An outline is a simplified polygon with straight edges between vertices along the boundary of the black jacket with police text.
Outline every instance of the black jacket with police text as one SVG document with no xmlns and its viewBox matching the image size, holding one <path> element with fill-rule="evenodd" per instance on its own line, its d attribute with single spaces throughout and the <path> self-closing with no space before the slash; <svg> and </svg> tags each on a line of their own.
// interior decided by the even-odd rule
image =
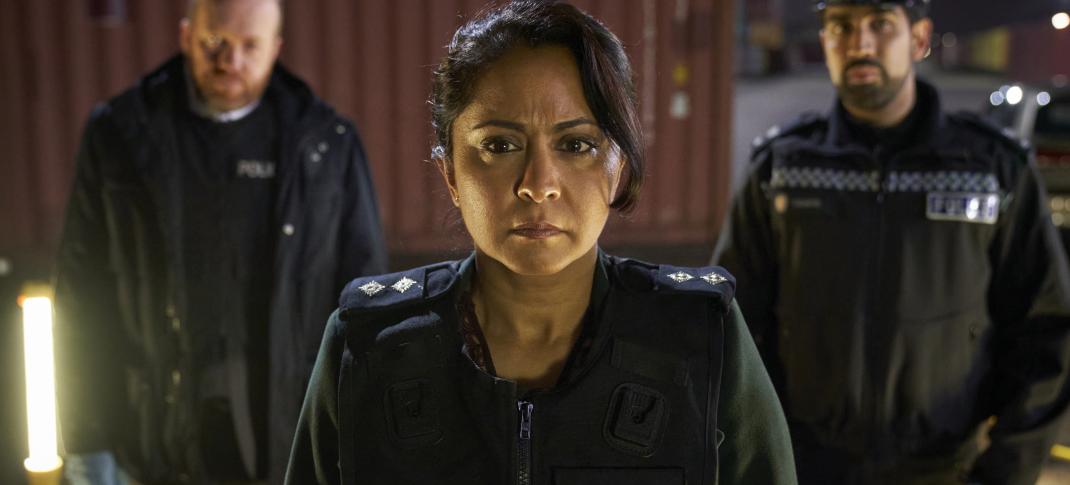
<svg viewBox="0 0 1070 485">
<path fill-rule="evenodd" d="M 183 59 L 179 55 L 142 79 L 136 86 L 96 108 L 85 129 L 55 271 L 59 399 L 63 442 L 68 453 L 114 450 L 122 466 L 137 480 L 148 483 L 202 482 L 198 440 L 220 438 L 196 436 L 195 376 L 202 363 L 192 359 L 193 338 L 183 320 L 190 305 L 183 290 L 180 165 L 176 127 L 178 116 L 188 110 Z M 274 206 L 262 209 L 271 212 L 276 235 L 274 259 L 262 263 L 273 268 L 269 325 L 269 402 L 252 404 L 269 407 L 269 475 L 280 482 L 306 382 L 310 373 L 325 320 L 335 306 L 332 296 L 352 277 L 384 271 L 385 255 L 376 201 L 364 152 L 352 125 L 313 95 L 304 83 L 277 65 L 265 94 L 275 103 L 280 135 Z"/>
<path fill-rule="evenodd" d="M 1033 484 L 1054 439 L 1058 419 L 1070 401 L 1070 280 L 1058 236 L 1050 222 L 1044 194 L 1025 148 L 973 115 L 944 115 L 933 87 L 919 80 L 917 110 L 909 144 L 896 148 L 882 142 L 867 147 L 855 137 L 843 108 L 837 104 L 830 117 L 810 116 L 758 143 L 747 182 L 735 200 L 716 260 L 738 276 L 737 298 L 782 399 L 791 428 L 802 483 L 915 483 L 925 477 L 970 475 L 986 484 Z M 992 416 L 997 420 L 990 432 L 991 444 L 979 459 L 976 436 L 985 432 Z"/>
</svg>

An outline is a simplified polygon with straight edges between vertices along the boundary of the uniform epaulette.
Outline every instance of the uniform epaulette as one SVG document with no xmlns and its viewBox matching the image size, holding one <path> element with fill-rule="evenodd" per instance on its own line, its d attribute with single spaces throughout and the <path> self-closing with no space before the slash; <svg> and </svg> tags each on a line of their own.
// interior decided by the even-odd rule
<svg viewBox="0 0 1070 485">
<path fill-rule="evenodd" d="M 340 297 L 339 306 L 344 315 L 359 313 L 397 309 L 434 299 L 447 291 L 459 278 L 453 263 L 438 263 L 431 265 L 391 274 L 358 278 L 347 284 Z"/>
<path fill-rule="evenodd" d="M 730 301 L 734 296 L 735 278 L 723 268 L 717 267 L 710 267 L 688 268 L 669 265 L 659 265 L 655 291 L 671 293 L 700 294 L 716 294 L 725 297 L 726 301 Z"/>
<path fill-rule="evenodd" d="M 650 291 L 669 294 L 686 294 L 715 297 L 727 306 L 734 297 L 735 279 L 729 272 L 720 267 L 681 267 L 670 265 L 657 265 L 629 259 L 617 259 L 618 270 L 625 280 L 625 284 L 630 288 L 641 291 Z"/>
<path fill-rule="evenodd" d="M 756 137 L 752 142 L 753 153 L 757 153 L 770 145 L 772 141 L 784 136 L 800 132 L 809 129 L 815 125 L 825 121 L 825 117 L 820 113 L 812 111 L 802 113 L 799 117 L 784 125 L 775 125 L 766 130 L 763 134 Z"/>
<path fill-rule="evenodd" d="M 992 121 L 977 114 L 970 112 L 962 111 L 947 115 L 951 118 L 964 123 L 975 129 L 1000 141 L 1016 151 L 1023 151 L 1028 152 L 1031 148 L 1029 141 L 1021 138 L 1011 129 L 1006 127 L 1000 127 Z"/>
</svg>

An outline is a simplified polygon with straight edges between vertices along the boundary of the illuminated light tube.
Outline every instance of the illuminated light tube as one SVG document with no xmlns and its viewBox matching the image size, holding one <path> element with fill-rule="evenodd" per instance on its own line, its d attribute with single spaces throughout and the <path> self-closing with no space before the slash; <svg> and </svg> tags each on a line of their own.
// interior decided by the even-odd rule
<svg viewBox="0 0 1070 485">
<path fill-rule="evenodd" d="M 62 459 L 58 456 L 55 379 L 55 370 L 53 346 L 53 328 L 52 305 L 49 297 L 26 297 L 22 302 L 26 385 L 29 456 L 24 462 L 24 467 L 31 474 L 57 474 L 62 467 Z"/>
<path fill-rule="evenodd" d="M 1061 460 L 1070 461 L 1070 446 L 1057 444 L 1053 446 L 1051 452 L 1052 456 Z"/>
</svg>

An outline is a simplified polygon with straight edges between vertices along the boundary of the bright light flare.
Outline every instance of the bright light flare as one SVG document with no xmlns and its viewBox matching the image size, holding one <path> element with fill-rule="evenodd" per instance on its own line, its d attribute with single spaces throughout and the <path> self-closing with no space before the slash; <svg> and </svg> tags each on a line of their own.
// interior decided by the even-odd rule
<svg viewBox="0 0 1070 485">
<path fill-rule="evenodd" d="M 1006 97 L 1007 102 L 1012 105 L 1016 105 L 1021 102 L 1024 96 L 1024 90 L 1019 86 L 1012 86 L 1007 90 Z"/>
<path fill-rule="evenodd" d="M 57 452 L 57 431 L 52 306 L 50 297 L 29 297 L 22 301 L 25 362 L 29 456 L 24 462 L 26 470 L 32 472 L 47 472 L 55 470 L 62 466 L 62 461 Z"/>
<path fill-rule="evenodd" d="M 1054 15 L 1051 20 L 1053 27 L 1058 30 L 1063 30 L 1070 26 L 1070 14 L 1065 12 L 1061 12 Z"/>
<path fill-rule="evenodd" d="M 1002 104 L 1005 100 L 1005 95 L 999 91 L 994 91 L 990 96 L 990 103 L 994 106 L 998 106 Z"/>
<path fill-rule="evenodd" d="M 1045 91 L 1037 94 L 1036 100 L 1039 106 L 1045 106 L 1051 103 L 1051 94 Z"/>
</svg>

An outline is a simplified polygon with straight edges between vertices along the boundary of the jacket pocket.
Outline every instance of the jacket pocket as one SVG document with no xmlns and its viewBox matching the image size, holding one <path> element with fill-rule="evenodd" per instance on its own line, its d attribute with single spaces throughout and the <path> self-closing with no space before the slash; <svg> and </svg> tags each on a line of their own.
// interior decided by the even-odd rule
<svg viewBox="0 0 1070 485">
<path fill-rule="evenodd" d="M 157 443 L 154 437 L 159 424 L 156 418 L 152 396 L 153 392 L 144 369 L 132 367 L 125 368 L 127 385 L 126 393 L 132 416 L 128 416 L 126 424 L 116 431 L 122 435 L 120 449 L 126 453 L 134 455 L 133 460 L 140 465 L 147 465 L 152 462 Z"/>
<path fill-rule="evenodd" d="M 787 415 L 794 420 L 806 423 L 846 424 L 846 405 L 852 396 L 856 396 L 862 391 L 857 386 L 857 381 L 851 379 L 851 371 L 865 366 L 865 362 L 858 360 L 854 347 L 859 345 L 854 320 L 842 314 L 830 313 L 822 316 L 791 314 L 782 311 L 777 335 L 778 341 L 778 356 L 784 372 L 784 389 Z M 835 427 L 824 431 L 839 433 L 843 429 Z"/>
<path fill-rule="evenodd" d="M 315 195 L 316 199 L 310 202 L 306 208 L 303 218 L 297 222 L 298 229 L 303 234 L 299 240 L 301 257 L 298 278 L 303 281 L 314 280 L 335 283 L 334 274 L 338 271 L 339 253 L 349 248 L 338 247 L 345 222 L 342 216 L 344 211 L 340 194 L 333 195 Z M 325 290 L 329 293 L 337 293 L 338 289 L 333 287 Z M 313 291 L 319 291 L 323 288 L 312 288 Z M 323 275 L 330 275 L 326 279 Z"/>
<path fill-rule="evenodd" d="M 152 229 L 150 213 L 152 205 L 147 191 L 135 186 L 109 184 L 103 188 L 103 198 L 105 217 L 109 239 L 109 254 L 113 268 L 122 278 L 138 274 L 137 268 L 132 266 L 133 262 L 145 259 L 147 232 Z"/>
<path fill-rule="evenodd" d="M 650 468 L 622 467 L 588 468 L 554 468 L 553 473 L 553 485 L 683 485 L 685 481 L 684 468 Z"/>
<path fill-rule="evenodd" d="M 900 446 L 908 454 L 936 449 L 950 450 L 966 441 L 982 410 L 979 406 L 983 400 L 982 387 L 991 364 L 991 355 L 987 349 L 992 338 L 990 322 L 984 312 L 984 305 L 976 309 L 970 309 L 948 315 L 906 322 L 888 340 L 891 356 L 897 364 L 882 381 L 889 387 L 883 391 L 893 398 L 897 406 L 886 411 L 888 423 Z"/>
</svg>

